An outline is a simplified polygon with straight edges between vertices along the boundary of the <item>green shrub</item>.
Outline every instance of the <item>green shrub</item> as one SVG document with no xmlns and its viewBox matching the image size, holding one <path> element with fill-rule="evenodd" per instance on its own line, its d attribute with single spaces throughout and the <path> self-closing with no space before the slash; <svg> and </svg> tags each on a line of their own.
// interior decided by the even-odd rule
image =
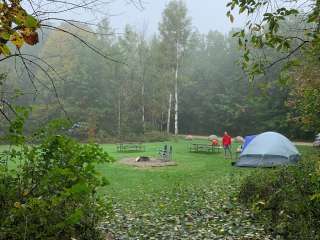
<svg viewBox="0 0 320 240">
<path fill-rule="evenodd" d="M 304 159 L 296 166 L 285 167 L 273 170 L 260 170 L 254 173 L 245 179 L 240 189 L 239 198 L 242 203 L 251 208 L 258 218 L 264 222 L 266 227 L 276 235 L 280 235 L 285 239 L 320 239 L 320 163 L 317 157 L 308 160 Z"/>
<path fill-rule="evenodd" d="M 144 137 L 144 139 L 142 139 L 146 142 L 161 142 L 168 141 L 170 136 L 164 132 L 155 131 L 151 131 L 149 132 L 145 132 Z"/>
<path fill-rule="evenodd" d="M 29 240 L 46 239 L 75 239 L 79 240 L 102 239 L 102 236 L 98 228 L 99 222 L 106 214 L 107 206 L 97 194 L 97 189 L 107 184 L 106 179 L 99 177 L 95 169 L 95 164 L 109 161 L 110 157 L 96 144 L 82 145 L 71 139 L 60 135 L 45 136 L 39 145 L 31 146 L 23 143 L 23 138 L 19 137 L 21 126 L 12 126 L 11 137 L 19 145 L 2 152 L 0 156 L 1 161 L 0 168 L 0 240 L 14 240 L 25 239 Z"/>
<path fill-rule="evenodd" d="M 73 130 L 68 134 L 82 142 L 92 142 L 92 140 L 99 143 L 108 143 L 129 142 L 162 142 L 170 140 L 170 135 L 167 134 L 163 132 L 155 131 L 150 131 L 146 132 L 143 134 L 137 134 L 133 133 L 120 136 L 120 137 L 116 135 L 111 135 L 105 131 L 100 129 L 97 133 L 94 139 L 89 139 L 88 135 L 84 134 L 87 130 L 81 127 L 78 129 Z"/>
<path fill-rule="evenodd" d="M 116 139 L 116 142 L 158 142 L 162 142 L 170 140 L 170 135 L 167 134 L 163 132 L 155 131 L 144 132 L 146 133 L 139 135 L 135 134 L 131 134 L 123 136 L 122 136 L 119 138 L 118 139 L 114 137 L 111 138 L 112 141 L 108 141 L 108 139 L 105 139 L 105 142 L 115 142 Z"/>
</svg>

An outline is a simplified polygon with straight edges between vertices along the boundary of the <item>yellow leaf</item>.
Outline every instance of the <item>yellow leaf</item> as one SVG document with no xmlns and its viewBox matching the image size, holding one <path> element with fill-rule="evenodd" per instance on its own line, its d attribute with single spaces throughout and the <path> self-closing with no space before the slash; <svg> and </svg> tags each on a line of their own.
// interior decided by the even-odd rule
<svg viewBox="0 0 320 240">
<path fill-rule="evenodd" d="M 21 203 L 19 202 L 15 202 L 14 205 L 15 208 L 21 208 Z"/>
<path fill-rule="evenodd" d="M 20 34 L 16 32 L 14 32 L 10 37 L 10 41 L 19 49 L 23 46 L 24 42 L 23 37 L 22 39 L 22 35 L 21 37 Z"/>
<path fill-rule="evenodd" d="M 23 197 L 24 195 L 24 197 L 28 195 L 29 193 L 29 191 L 28 190 L 24 190 L 22 194 Z"/>
<path fill-rule="evenodd" d="M 2 52 L 3 55 L 8 56 L 11 54 L 10 49 L 9 50 L 8 46 L 1 44 L 0 45 L 0 55 Z"/>
<path fill-rule="evenodd" d="M 4 31 L 0 33 L 0 37 L 5 40 L 9 40 L 10 38 L 10 33 L 5 31 Z"/>
</svg>

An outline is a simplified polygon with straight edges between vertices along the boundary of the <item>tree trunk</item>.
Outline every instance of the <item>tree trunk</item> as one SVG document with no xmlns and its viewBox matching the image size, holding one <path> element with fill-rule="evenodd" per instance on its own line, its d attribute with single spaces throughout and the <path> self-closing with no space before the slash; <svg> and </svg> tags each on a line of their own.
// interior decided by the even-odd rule
<svg viewBox="0 0 320 240">
<path fill-rule="evenodd" d="M 167 134 L 171 133 L 170 132 L 170 128 L 171 114 L 171 107 L 172 103 L 171 105 L 172 99 L 172 95 L 170 92 L 169 99 L 168 113 L 167 126 Z"/>
<path fill-rule="evenodd" d="M 142 129 L 143 135 L 145 132 L 145 98 L 145 84 L 146 64 L 146 59 L 145 50 L 146 50 L 144 46 L 145 42 L 146 27 L 145 25 L 141 33 L 140 31 L 139 38 L 138 53 L 140 69 L 141 87 L 141 98 L 142 96 L 141 103 L 142 125 Z"/>
<path fill-rule="evenodd" d="M 175 135 L 178 135 L 178 78 L 179 62 L 178 64 L 179 58 L 179 49 L 178 44 L 177 42 L 176 51 L 176 58 L 175 75 L 175 132 L 174 130 Z"/>
<path fill-rule="evenodd" d="M 141 108 L 142 112 L 142 128 L 144 134 L 145 131 L 145 105 L 144 101 L 145 89 L 144 82 L 142 82 L 142 87 L 141 91 L 142 97 L 142 104 Z"/>
<path fill-rule="evenodd" d="M 117 98 L 118 102 L 117 110 L 118 116 L 118 125 L 117 123 L 118 130 L 117 128 L 118 132 L 118 136 L 120 140 L 121 132 L 121 117 L 122 119 L 121 112 L 121 104 L 122 88 L 122 84 L 120 83 L 120 79 L 118 73 L 118 67 L 119 66 L 115 65 L 114 72 L 114 77 L 117 82 L 119 82 L 118 91 L 118 100 Z"/>
<path fill-rule="evenodd" d="M 164 112 L 162 110 L 161 115 L 161 121 L 160 128 L 160 132 L 163 132 L 164 116 Z"/>
<path fill-rule="evenodd" d="M 121 89 L 119 89 L 118 104 L 118 136 L 120 139 L 121 133 Z"/>
</svg>

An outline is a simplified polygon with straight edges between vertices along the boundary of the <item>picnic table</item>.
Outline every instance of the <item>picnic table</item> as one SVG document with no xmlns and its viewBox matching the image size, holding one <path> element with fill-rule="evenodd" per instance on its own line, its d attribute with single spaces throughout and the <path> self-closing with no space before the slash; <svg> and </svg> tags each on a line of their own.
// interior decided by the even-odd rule
<svg viewBox="0 0 320 240">
<path fill-rule="evenodd" d="M 206 152 L 219 153 L 222 148 L 221 146 L 215 146 L 211 144 L 195 143 L 193 143 L 189 145 L 189 151 L 192 152 Z"/>
<path fill-rule="evenodd" d="M 141 143 L 121 143 L 117 144 L 117 151 L 120 152 L 140 152 L 145 151 L 145 146 Z"/>
</svg>

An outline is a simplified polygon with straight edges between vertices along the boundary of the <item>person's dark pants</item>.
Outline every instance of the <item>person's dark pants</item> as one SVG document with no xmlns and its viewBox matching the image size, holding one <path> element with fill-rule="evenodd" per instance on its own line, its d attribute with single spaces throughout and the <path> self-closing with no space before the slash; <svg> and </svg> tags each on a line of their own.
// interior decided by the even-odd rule
<svg viewBox="0 0 320 240">
<path fill-rule="evenodd" d="M 224 150 L 224 155 L 226 159 L 227 153 L 228 151 L 232 160 L 232 158 L 231 145 L 225 145 L 223 146 Z"/>
</svg>

